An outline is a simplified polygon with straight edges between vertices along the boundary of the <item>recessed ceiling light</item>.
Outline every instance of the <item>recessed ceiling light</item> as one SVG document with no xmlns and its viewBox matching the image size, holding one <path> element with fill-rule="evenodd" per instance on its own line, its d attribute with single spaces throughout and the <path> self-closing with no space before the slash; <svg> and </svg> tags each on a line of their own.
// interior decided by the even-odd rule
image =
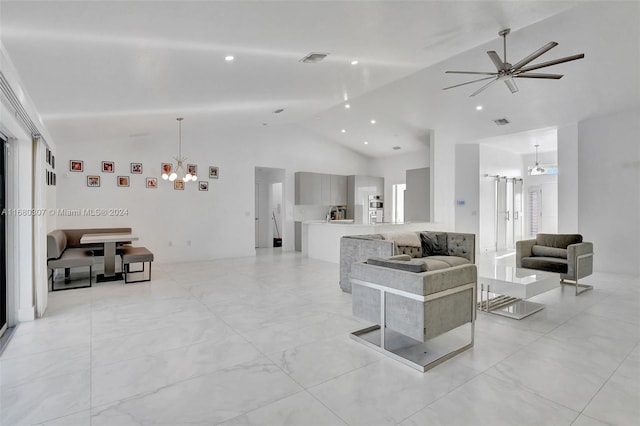
<svg viewBox="0 0 640 426">
<path fill-rule="evenodd" d="M 364 141 L 364 144 L 367 145 L 370 143 L 368 141 Z"/>
<path fill-rule="evenodd" d="M 342 129 L 341 131 L 342 133 L 346 133 L 346 129 Z"/>
<path fill-rule="evenodd" d="M 357 65 L 359 62 L 357 60 L 353 60 L 352 62 L 351 60 L 351 65 Z"/>
<path fill-rule="evenodd" d="M 234 56 L 230 55 L 229 55 L 225 57 L 225 61 L 232 61 L 234 60 Z"/>
<path fill-rule="evenodd" d="M 371 120 L 370 121 L 371 124 L 375 124 L 376 122 L 377 121 L 373 119 Z"/>
<path fill-rule="evenodd" d="M 350 108 L 350 104 L 345 104 L 345 108 L 349 109 Z"/>
<path fill-rule="evenodd" d="M 477 107 L 476 105 L 476 110 L 479 111 L 481 111 L 483 108 L 483 106 L 479 105 Z"/>
</svg>

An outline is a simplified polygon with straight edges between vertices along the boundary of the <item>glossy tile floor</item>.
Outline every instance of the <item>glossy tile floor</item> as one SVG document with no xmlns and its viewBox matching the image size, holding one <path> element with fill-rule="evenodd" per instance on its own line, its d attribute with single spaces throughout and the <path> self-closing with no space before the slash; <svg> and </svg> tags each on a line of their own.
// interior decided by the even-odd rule
<svg viewBox="0 0 640 426">
<path fill-rule="evenodd" d="M 338 265 L 304 258 L 278 249 L 259 251 L 258 257 L 203 262 L 154 265 L 153 283 L 126 285 L 119 283 L 98 284 L 91 288 L 51 293 L 45 319 L 20 324 L 1 358 L 1 425 L 258 425 L 628 425 L 640 422 L 640 279 L 597 273 L 585 280 L 596 288 L 576 298 L 570 288 L 553 290 L 535 298 L 548 306 L 544 310 L 520 321 L 478 312 L 475 348 L 423 374 L 384 357 L 349 339 L 349 333 L 366 325 L 350 315 L 351 297 L 338 289 Z"/>
</svg>

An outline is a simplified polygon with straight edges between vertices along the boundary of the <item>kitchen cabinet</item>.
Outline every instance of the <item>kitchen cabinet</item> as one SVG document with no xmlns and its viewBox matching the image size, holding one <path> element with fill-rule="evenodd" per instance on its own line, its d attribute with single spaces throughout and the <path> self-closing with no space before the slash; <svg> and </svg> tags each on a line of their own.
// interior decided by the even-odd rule
<svg viewBox="0 0 640 426">
<path fill-rule="evenodd" d="M 303 172 L 295 172 L 295 205 L 317 205 L 334 206 L 347 204 L 347 176 Z"/>
<path fill-rule="evenodd" d="M 337 175 L 330 175 L 330 184 L 331 188 L 330 195 L 330 202 L 329 204 L 334 206 L 347 204 L 347 176 Z"/>
<path fill-rule="evenodd" d="M 300 205 L 321 205 L 322 189 L 322 175 L 318 173 L 302 172 L 295 172 L 295 204 Z"/>
</svg>

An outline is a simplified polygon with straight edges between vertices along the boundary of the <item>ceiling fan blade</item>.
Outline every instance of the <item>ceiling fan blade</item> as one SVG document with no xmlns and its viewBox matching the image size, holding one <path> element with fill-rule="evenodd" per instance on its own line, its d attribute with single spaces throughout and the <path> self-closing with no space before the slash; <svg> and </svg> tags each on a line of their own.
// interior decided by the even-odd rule
<svg viewBox="0 0 640 426">
<path fill-rule="evenodd" d="M 460 74 L 468 74 L 487 75 L 496 75 L 499 73 L 485 72 L 481 72 L 461 71 L 445 71 L 445 73 Z"/>
<path fill-rule="evenodd" d="M 515 93 L 519 90 L 515 82 L 511 79 L 507 79 L 503 80 L 505 84 L 509 89 L 512 92 L 510 93 Z"/>
<path fill-rule="evenodd" d="M 478 94 L 483 91 L 487 88 L 493 84 L 497 81 L 498 81 L 498 78 L 496 78 L 492 81 L 491 81 L 483 86 L 479 89 L 470 95 L 470 97 L 476 96 Z"/>
<path fill-rule="evenodd" d="M 522 73 L 514 75 L 514 77 L 523 78 L 532 78 L 551 79 L 559 79 L 563 77 L 563 75 L 557 74 L 534 73 L 533 73 Z"/>
<path fill-rule="evenodd" d="M 476 82 L 491 79 L 495 79 L 495 77 L 491 76 L 492 77 L 487 77 L 470 81 L 452 86 L 446 87 L 442 89 L 445 90 L 458 87 L 465 85 L 471 84 Z"/>
<path fill-rule="evenodd" d="M 539 64 L 526 67 L 522 68 L 518 70 L 522 73 L 542 68 L 558 64 L 575 60 L 584 58 L 584 54 L 578 54 L 559 59 L 545 62 Z"/>
<path fill-rule="evenodd" d="M 505 67 L 504 63 L 500 58 L 498 54 L 494 51 L 488 51 L 487 53 L 499 72 L 505 69 Z"/>
<path fill-rule="evenodd" d="M 545 45 L 512 66 L 512 70 L 517 70 L 527 64 L 534 60 L 551 49 L 557 46 L 559 44 L 555 42 L 550 42 Z"/>
</svg>

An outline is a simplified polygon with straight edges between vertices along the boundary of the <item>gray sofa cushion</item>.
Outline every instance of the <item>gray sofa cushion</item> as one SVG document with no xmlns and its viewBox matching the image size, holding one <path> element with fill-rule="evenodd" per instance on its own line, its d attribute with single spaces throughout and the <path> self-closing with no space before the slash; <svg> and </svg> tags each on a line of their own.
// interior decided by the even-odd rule
<svg viewBox="0 0 640 426">
<path fill-rule="evenodd" d="M 472 263 L 470 261 L 464 258 L 455 256 L 431 256 L 427 259 L 443 262 L 447 264 L 449 268 L 450 267 L 468 264 Z"/>
<path fill-rule="evenodd" d="M 426 270 L 431 271 L 439 270 L 449 268 L 450 266 L 448 263 L 434 258 L 434 256 L 431 256 L 420 259 L 426 266 Z"/>
<path fill-rule="evenodd" d="M 567 258 L 567 249 L 537 245 L 532 246 L 532 252 L 533 256 L 548 257 Z"/>
<path fill-rule="evenodd" d="M 417 260 L 395 260 L 387 258 L 378 257 L 374 257 L 367 260 L 367 264 L 372 265 L 385 267 L 389 268 L 402 270 L 406 271 L 419 273 L 420 272 L 425 272 L 427 269 L 426 265 L 423 261 Z"/>
<path fill-rule="evenodd" d="M 422 245 L 422 256 L 426 257 L 428 256 L 441 255 L 445 256 L 449 254 L 447 244 L 447 234 L 443 232 L 421 232 L 420 237 Z"/>
<path fill-rule="evenodd" d="M 567 259 L 560 258 L 554 257 L 541 257 L 535 256 L 533 257 L 524 257 L 521 261 L 522 267 L 526 268 L 539 270 L 558 273 L 562 273 L 566 274 L 568 270 L 568 264 Z"/>
<path fill-rule="evenodd" d="M 536 245 L 566 249 L 568 245 L 580 243 L 583 241 L 582 235 L 576 234 L 536 234 Z"/>
</svg>

